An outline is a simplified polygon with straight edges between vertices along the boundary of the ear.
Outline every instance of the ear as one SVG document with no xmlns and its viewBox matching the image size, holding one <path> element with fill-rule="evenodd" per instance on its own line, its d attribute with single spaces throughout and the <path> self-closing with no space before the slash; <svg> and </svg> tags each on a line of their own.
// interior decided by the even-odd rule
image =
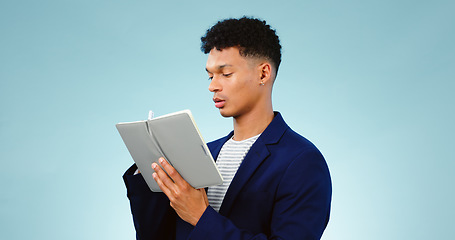
<svg viewBox="0 0 455 240">
<path fill-rule="evenodd" d="M 260 76 L 260 80 L 259 84 L 262 85 L 270 84 L 273 83 L 272 76 L 272 67 L 270 63 L 268 62 L 264 62 L 260 64 L 259 64 L 258 68 Z"/>
</svg>

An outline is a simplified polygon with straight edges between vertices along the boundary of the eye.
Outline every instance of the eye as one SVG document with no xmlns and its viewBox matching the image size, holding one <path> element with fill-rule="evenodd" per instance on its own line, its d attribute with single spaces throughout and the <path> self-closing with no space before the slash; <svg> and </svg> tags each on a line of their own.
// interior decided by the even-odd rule
<svg viewBox="0 0 455 240">
<path fill-rule="evenodd" d="M 232 76 L 233 73 L 229 73 L 225 74 L 221 74 L 225 77 L 229 77 Z"/>
</svg>

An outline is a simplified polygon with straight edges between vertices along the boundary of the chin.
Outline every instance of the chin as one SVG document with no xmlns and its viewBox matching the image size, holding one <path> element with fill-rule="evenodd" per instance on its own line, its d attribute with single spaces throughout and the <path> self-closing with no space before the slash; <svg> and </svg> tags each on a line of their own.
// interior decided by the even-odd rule
<svg viewBox="0 0 455 240">
<path fill-rule="evenodd" d="M 234 116 L 232 115 L 234 114 L 230 113 L 222 108 L 220 108 L 219 111 L 222 116 L 226 118 L 230 117 Z"/>
</svg>

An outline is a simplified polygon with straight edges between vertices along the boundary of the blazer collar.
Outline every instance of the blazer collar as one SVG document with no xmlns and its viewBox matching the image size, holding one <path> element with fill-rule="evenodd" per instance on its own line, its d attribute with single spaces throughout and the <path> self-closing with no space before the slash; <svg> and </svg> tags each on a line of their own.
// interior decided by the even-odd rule
<svg viewBox="0 0 455 240">
<path fill-rule="evenodd" d="M 252 146 L 243 161 L 231 183 L 227 191 L 220 209 L 220 214 L 224 215 L 226 216 L 229 212 L 235 199 L 254 172 L 260 165 L 270 154 L 269 150 L 267 149 L 267 145 L 276 144 L 278 142 L 289 127 L 285 122 L 279 112 L 275 112 L 275 117 L 261 135 Z M 229 135 L 216 141 L 217 144 L 213 147 L 212 151 L 213 157 L 217 158 L 220 151 L 225 142 L 233 136 L 233 131 Z"/>
<path fill-rule="evenodd" d="M 265 144 L 274 144 L 278 142 L 288 127 L 284 120 L 279 112 L 274 112 L 275 115 L 273 120 L 256 141 L 261 141 Z M 235 131 L 231 131 L 229 134 L 209 144 L 212 154 L 215 160 L 216 160 L 221 149 L 225 142 L 226 142 L 232 137 Z"/>
<path fill-rule="evenodd" d="M 264 131 L 258 139 L 262 141 L 263 143 L 268 145 L 278 143 L 282 136 L 289 127 L 287 125 L 279 112 L 274 112 L 275 116 L 271 123 L 269 125 Z"/>
</svg>

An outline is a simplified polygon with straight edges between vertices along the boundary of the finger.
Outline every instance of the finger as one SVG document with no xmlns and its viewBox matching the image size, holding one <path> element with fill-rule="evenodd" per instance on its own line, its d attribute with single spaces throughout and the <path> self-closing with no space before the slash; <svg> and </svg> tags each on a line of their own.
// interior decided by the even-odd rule
<svg viewBox="0 0 455 240">
<path fill-rule="evenodd" d="M 167 173 L 163 170 L 162 166 L 159 165 L 155 163 L 152 163 L 152 167 L 155 171 L 157 174 L 157 175 L 161 180 L 169 189 L 170 186 L 171 188 L 174 183 L 173 181 Z"/>
<path fill-rule="evenodd" d="M 164 192 L 167 196 L 169 192 L 170 194 L 170 191 L 165 185 L 159 177 L 157 173 L 155 171 L 152 175 L 152 176 L 157 183 L 159 187 L 163 192 L 163 194 Z"/>
<path fill-rule="evenodd" d="M 187 184 L 188 184 L 175 169 L 172 165 L 168 163 L 165 159 L 161 157 L 159 160 L 159 162 L 163 167 L 175 183 L 180 186 Z"/>
<path fill-rule="evenodd" d="M 173 198 L 172 191 L 173 190 L 169 189 L 160 177 L 157 172 L 154 172 L 152 175 L 154 179 L 157 183 L 159 187 L 163 192 L 169 199 Z M 157 169 L 159 171 L 163 172 L 163 170 Z M 158 166 L 157 166 L 158 168 L 160 167 Z M 156 169 L 156 166 L 155 167 Z"/>
<path fill-rule="evenodd" d="M 152 168 L 153 168 L 155 172 L 153 175 L 154 178 L 157 183 L 162 191 L 166 193 L 167 196 L 166 190 L 167 189 L 169 193 L 173 187 L 173 182 L 166 173 L 158 164 L 154 163 L 152 163 Z"/>
</svg>

